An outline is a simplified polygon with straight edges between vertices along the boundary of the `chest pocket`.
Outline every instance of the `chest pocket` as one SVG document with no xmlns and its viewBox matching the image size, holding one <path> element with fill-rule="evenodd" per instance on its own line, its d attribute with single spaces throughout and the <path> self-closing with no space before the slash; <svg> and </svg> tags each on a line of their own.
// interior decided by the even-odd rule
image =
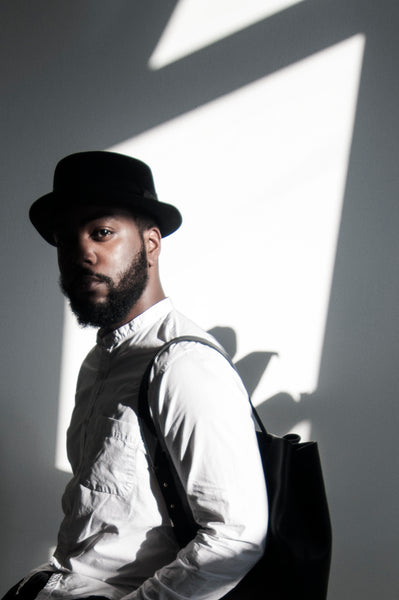
<svg viewBox="0 0 399 600">
<path fill-rule="evenodd" d="M 126 421 L 117 420 L 100 415 L 93 424 L 89 424 L 86 436 L 86 443 L 79 480 L 82 485 L 94 491 L 125 497 L 129 495 L 133 487 L 135 478 L 135 466 L 138 441 L 137 424 Z"/>
</svg>

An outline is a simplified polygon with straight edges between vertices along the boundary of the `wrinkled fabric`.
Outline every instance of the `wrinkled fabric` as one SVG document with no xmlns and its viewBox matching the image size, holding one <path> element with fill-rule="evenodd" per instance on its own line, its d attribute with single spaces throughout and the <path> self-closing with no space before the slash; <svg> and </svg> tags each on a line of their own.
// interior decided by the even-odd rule
<svg viewBox="0 0 399 600">
<path fill-rule="evenodd" d="M 74 472 L 62 498 L 64 518 L 59 531 L 57 547 L 49 565 L 55 572 L 37 599 L 102 595 L 114 600 L 124 597 L 128 600 L 217 600 L 233 587 L 260 557 L 263 549 L 267 524 L 267 499 L 262 469 L 247 394 L 238 376 L 225 359 L 214 350 L 197 343 L 185 342 L 174 345 L 160 357 L 152 372 L 149 396 L 150 407 L 183 483 L 195 518 L 200 526 L 197 536 L 184 549 L 179 549 L 159 486 L 150 470 L 137 416 L 138 390 L 145 368 L 158 347 L 173 337 L 186 334 L 211 337 L 175 310 L 169 299 L 165 299 L 119 329 L 103 337 L 99 331 L 96 345 L 84 361 L 78 379 L 75 406 L 67 436 L 68 457 Z"/>
</svg>

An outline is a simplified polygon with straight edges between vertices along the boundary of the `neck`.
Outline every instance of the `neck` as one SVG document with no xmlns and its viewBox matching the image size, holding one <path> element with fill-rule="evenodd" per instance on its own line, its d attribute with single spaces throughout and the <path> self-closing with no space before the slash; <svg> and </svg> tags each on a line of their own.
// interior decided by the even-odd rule
<svg viewBox="0 0 399 600">
<path fill-rule="evenodd" d="M 166 296 L 162 288 L 160 281 L 159 280 L 147 286 L 137 302 L 133 306 L 123 321 L 111 325 L 101 330 L 105 333 L 115 330 L 128 323 L 154 305 L 166 298 Z"/>
</svg>

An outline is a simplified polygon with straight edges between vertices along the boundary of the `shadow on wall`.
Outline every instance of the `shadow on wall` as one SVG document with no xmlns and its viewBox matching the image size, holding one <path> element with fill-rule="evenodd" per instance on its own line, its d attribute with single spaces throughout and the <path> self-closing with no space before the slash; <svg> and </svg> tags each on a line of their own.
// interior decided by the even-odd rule
<svg viewBox="0 0 399 600">
<path fill-rule="evenodd" d="M 277 354 L 276 352 L 260 351 L 256 352 L 252 352 L 238 361 L 234 362 L 236 368 L 239 373 L 250 396 L 252 395 L 267 367 L 271 358 Z M 237 348 L 237 337 L 234 328 L 217 326 L 207 331 L 218 340 L 225 349 L 230 357 L 234 360 Z"/>
<path fill-rule="evenodd" d="M 300 402 L 296 402 L 290 394 L 282 392 L 271 397 L 258 406 L 257 410 L 267 430 L 278 435 L 283 435 L 290 431 L 299 422 L 305 420 L 313 421 L 315 414 L 315 406 L 316 402 L 312 400 L 313 395 L 301 394 Z M 271 351 L 257 351 L 249 354 L 234 363 L 251 398 L 261 378 L 266 371 L 270 361 L 274 356 L 278 361 L 278 353 Z M 209 331 L 222 345 L 233 359 L 237 350 L 236 334 L 233 328 L 227 327 L 215 327 Z"/>
</svg>

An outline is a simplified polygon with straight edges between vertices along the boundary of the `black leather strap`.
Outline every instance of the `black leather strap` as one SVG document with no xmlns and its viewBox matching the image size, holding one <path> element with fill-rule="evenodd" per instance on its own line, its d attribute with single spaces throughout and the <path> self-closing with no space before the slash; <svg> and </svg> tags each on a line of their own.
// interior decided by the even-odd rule
<svg viewBox="0 0 399 600">
<path fill-rule="evenodd" d="M 215 350 L 223 356 L 236 371 L 236 369 L 230 357 L 222 348 L 204 338 L 193 336 L 181 336 L 172 339 L 159 348 L 147 366 L 141 382 L 139 395 L 138 414 L 141 425 L 141 429 L 151 468 L 156 477 L 166 503 L 169 516 L 173 524 L 178 542 L 182 548 L 194 538 L 199 527 L 194 518 L 184 489 L 174 464 L 166 448 L 162 436 L 153 420 L 149 407 L 148 400 L 149 379 L 151 371 L 157 359 L 172 345 L 181 342 L 194 342 L 203 344 Z M 248 397 L 253 413 L 254 418 L 263 433 L 268 435 L 251 401 Z"/>
</svg>

